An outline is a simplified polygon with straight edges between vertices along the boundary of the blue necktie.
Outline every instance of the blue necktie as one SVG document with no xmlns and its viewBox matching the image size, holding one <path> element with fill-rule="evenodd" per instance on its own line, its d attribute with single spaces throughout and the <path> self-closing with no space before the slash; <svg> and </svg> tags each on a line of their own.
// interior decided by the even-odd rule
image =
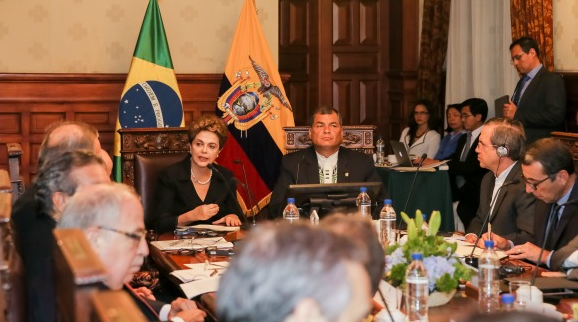
<svg viewBox="0 0 578 322">
<path fill-rule="evenodd" d="M 524 75 L 519 81 L 516 86 L 512 102 L 517 106 L 520 99 L 522 90 L 523 90 L 524 86 L 529 79 L 530 81 L 530 77 L 528 75 Z"/>
</svg>

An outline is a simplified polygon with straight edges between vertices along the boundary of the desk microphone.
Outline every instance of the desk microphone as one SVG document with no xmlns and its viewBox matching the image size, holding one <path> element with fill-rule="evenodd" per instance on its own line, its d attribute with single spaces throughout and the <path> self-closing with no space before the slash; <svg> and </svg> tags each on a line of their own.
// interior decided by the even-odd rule
<svg viewBox="0 0 578 322">
<path fill-rule="evenodd" d="M 470 255 L 465 258 L 466 263 L 475 267 L 477 267 L 473 258 L 474 253 L 480 238 L 483 233 L 485 227 L 489 221 L 494 206 L 501 191 L 501 189 L 509 185 L 516 184 L 520 182 L 519 177 L 508 182 L 503 184 L 499 187 L 497 192 L 490 202 L 490 207 L 487 216 L 486 216 L 478 234 Z"/>
<path fill-rule="evenodd" d="M 404 208 L 403 207 L 403 212 L 405 212 L 412 194 L 412 193 L 415 183 L 416 178 L 420 168 L 427 157 L 427 153 L 423 153 L 421 156 L 421 159 L 417 166 L 413 179 L 412 184 L 411 182 L 410 190 L 407 197 Z M 403 221 L 401 221 L 400 224 L 403 223 Z"/>
<path fill-rule="evenodd" d="M 254 195 L 253 194 L 248 183 L 245 167 L 243 162 L 238 159 L 234 159 L 234 163 L 242 166 L 242 168 L 244 176 L 245 184 L 241 184 L 245 189 L 247 192 L 252 213 L 252 225 L 255 226 L 256 224 L 256 215 L 261 212 L 261 210 L 258 204 L 259 203 L 255 203 Z M 254 210 L 255 205 L 257 207 L 258 213 L 255 213 L 255 208 Z M 234 177 L 234 180 L 238 181 L 238 179 Z"/>
<path fill-rule="evenodd" d="M 296 180 L 295 184 L 298 184 L 299 175 L 300 167 L 301 162 L 304 160 L 305 156 L 306 155 L 303 155 L 298 163 L 297 168 L 296 176 Z"/>
<path fill-rule="evenodd" d="M 235 195 L 233 194 L 228 181 L 224 176 L 214 165 L 215 164 L 208 164 L 207 167 L 219 175 L 225 183 L 226 187 L 229 194 L 233 199 L 236 206 L 237 206 L 238 210 L 241 215 L 246 226 L 247 228 L 249 225 L 248 220 L 245 215 L 241 208 Z"/>
<path fill-rule="evenodd" d="M 538 267 L 540 266 L 541 262 L 541 257 L 542 257 L 545 246 L 548 239 L 551 228 L 553 218 L 558 215 L 558 210 L 559 212 L 560 208 L 565 206 L 578 203 L 578 199 L 574 199 L 569 201 L 568 201 L 560 205 L 556 204 L 556 205 L 553 212 L 549 216 L 546 228 L 546 232 L 544 238 L 540 251 L 531 280 L 531 286 L 533 286 L 535 282 L 535 280 L 537 276 Z"/>
</svg>

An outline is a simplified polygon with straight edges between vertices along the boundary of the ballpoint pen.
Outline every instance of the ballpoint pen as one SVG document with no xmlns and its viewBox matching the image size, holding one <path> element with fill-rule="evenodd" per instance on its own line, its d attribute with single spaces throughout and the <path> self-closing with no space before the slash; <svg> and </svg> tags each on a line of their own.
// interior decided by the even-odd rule
<svg viewBox="0 0 578 322">
<path fill-rule="evenodd" d="M 492 234 L 491 227 L 491 223 L 488 223 L 488 239 L 491 240 L 492 240 Z"/>
</svg>

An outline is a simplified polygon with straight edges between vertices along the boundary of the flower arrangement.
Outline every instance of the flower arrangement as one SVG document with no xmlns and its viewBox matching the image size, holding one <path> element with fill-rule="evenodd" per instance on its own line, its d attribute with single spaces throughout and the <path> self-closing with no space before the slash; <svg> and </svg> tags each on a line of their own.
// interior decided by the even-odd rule
<svg viewBox="0 0 578 322">
<path fill-rule="evenodd" d="M 460 281 L 469 281 L 472 275 L 472 271 L 464 265 L 455 253 L 458 244 L 445 241 L 442 237 L 436 235 L 441 224 L 441 215 L 439 211 L 434 211 L 430 218 L 427 231 L 422 229 L 423 219 L 421 211 L 417 209 L 415 219 L 410 219 L 403 211 L 401 214 L 402 218 L 407 225 L 407 241 L 403 244 L 397 244 L 387 247 L 386 252 L 386 272 L 385 280 L 389 283 L 396 287 L 403 287 L 405 283 L 405 275 L 407 267 L 411 261 L 411 254 L 418 252 L 422 253 L 424 260 L 424 265 L 428 273 L 429 285 L 430 292 L 438 291 L 447 293 L 451 292 L 457 288 Z"/>
</svg>

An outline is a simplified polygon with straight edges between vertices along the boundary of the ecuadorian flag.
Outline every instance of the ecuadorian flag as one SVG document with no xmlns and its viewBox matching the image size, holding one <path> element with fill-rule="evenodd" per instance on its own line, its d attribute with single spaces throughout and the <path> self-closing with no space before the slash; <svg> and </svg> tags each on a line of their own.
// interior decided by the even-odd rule
<svg viewBox="0 0 578 322">
<path fill-rule="evenodd" d="M 285 93 L 277 67 L 273 60 L 257 15 L 254 0 L 245 0 L 231 47 L 222 81 L 217 104 L 216 113 L 227 122 L 230 135 L 217 162 L 233 171 L 236 177 L 245 180 L 240 162 L 245 165 L 248 182 L 261 208 L 267 204 L 272 190 L 277 179 L 282 156 L 285 152 L 285 133 L 282 127 L 295 125 L 291 106 Z M 246 191 L 239 192 L 247 206 L 249 201 Z"/>
<path fill-rule="evenodd" d="M 182 99 L 179 91 L 161 15 L 157 0 L 150 0 L 142 25 L 119 106 L 116 130 L 123 128 L 174 127 L 184 126 Z M 114 148 L 114 175 L 116 181 L 121 182 L 120 135 L 115 131 Z"/>
</svg>

